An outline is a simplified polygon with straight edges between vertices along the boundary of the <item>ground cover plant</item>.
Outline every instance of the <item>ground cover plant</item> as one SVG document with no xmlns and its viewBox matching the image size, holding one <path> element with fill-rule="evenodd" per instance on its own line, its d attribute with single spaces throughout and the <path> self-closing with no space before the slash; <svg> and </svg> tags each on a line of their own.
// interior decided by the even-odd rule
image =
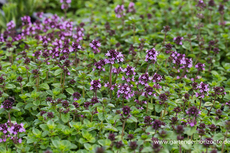
<svg viewBox="0 0 230 153">
<path fill-rule="evenodd" d="M 86 6 L 75 10 L 75 4 L 69 0 L 59 0 L 59 8 L 63 11 L 46 18 L 43 12 L 36 12 L 36 21 L 32 21 L 30 16 L 22 16 L 17 26 L 13 20 L 6 24 L 6 28 L 0 35 L 1 50 L 0 51 L 0 153 L 16 152 L 25 153 L 33 152 L 40 153 L 69 153 L 73 152 L 82 153 L 94 152 L 99 153 L 113 153 L 137 152 L 158 153 L 218 153 L 229 152 L 230 134 L 230 122 L 229 118 L 230 102 L 230 32 L 229 0 L 212 0 L 206 1 L 191 0 L 187 1 L 179 0 L 165 1 L 149 0 L 129 1 L 125 0 L 105 1 L 80 1 Z"/>
</svg>

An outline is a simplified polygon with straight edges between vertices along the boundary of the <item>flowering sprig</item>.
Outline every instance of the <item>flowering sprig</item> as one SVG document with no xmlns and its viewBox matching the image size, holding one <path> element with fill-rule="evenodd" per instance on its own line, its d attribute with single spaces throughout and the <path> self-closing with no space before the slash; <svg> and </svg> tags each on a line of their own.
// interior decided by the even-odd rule
<svg viewBox="0 0 230 153">
<path fill-rule="evenodd" d="M 101 43 L 99 42 L 100 41 L 94 40 L 89 44 L 95 54 L 100 52 L 100 50 L 98 49 L 101 45 Z"/>
<path fill-rule="evenodd" d="M 146 62 L 155 63 L 157 59 L 157 55 L 160 54 L 154 49 L 156 48 L 152 48 L 152 49 L 146 51 L 147 54 L 145 60 Z"/>
<path fill-rule="evenodd" d="M 124 15 L 125 17 L 125 10 L 124 5 L 117 5 L 114 11 L 116 13 L 116 17 L 119 18 L 123 17 Z"/>
<path fill-rule="evenodd" d="M 105 63 L 108 64 L 108 63 L 113 64 L 115 64 L 115 62 L 120 63 L 118 62 L 123 62 L 124 60 L 124 58 L 121 52 L 117 52 L 119 51 L 113 49 L 109 50 L 106 54 L 106 56 L 109 58 L 105 59 Z"/>
</svg>

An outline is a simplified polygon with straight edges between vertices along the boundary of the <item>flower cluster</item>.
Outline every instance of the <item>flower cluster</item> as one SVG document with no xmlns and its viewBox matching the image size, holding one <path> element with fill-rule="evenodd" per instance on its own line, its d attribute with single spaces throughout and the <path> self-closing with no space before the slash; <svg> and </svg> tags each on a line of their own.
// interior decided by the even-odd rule
<svg viewBox="0 0 230 153">
<path fill-rule="evenodd" d="M 199 63 L 198 62 L 196 66 L 195 64 L 195 69 L 196 67 L 198 71 L 204 71 L 205 70 L 204 66 L 205 68 L 205 64 Z"/>
<path fill-rule="evenodd" d="M 144 92 L 143 91 L 142 96 L 148 97 L 149 96 L 153 96 L 151 95 L 156 96 L 156 92 L 155 94 L 154 91 L 153 87 L 149 86 L 146 86 Z"/>
<path fill-rule="evenodd" d="M 182 45 L 182 43 L 183 37 L 179 36 L 175 37 L 173 38 L 175 39 L 173 39 L 177 45 Z"/>
<path fill-rule="evenodd" d="M 161 121 L 156 119 L 156 120 L 153 121 L 152 126 L 153 129 L 158 130 L 160 128 L 162 127 L 160 126 L 165 126 L 165 123 Z"/>
<path fill-rule="evenodd" d="M 10 110 L 13 106 L 14 102 L 11 101 L 7 99 L 8 100 L 6 100 L 2 103 L 1 108 L 4 108 L 6 110 Z"/>
<path fill-rule="evenodd" d="M 171 52 L 170 58 L 175 65 L 176 63 L 176 68 L 179 68 L 181 69 L 186 68 L 191 68 L 192 66 L 192 61 L 191 57 L 190 59 L 185 57 L 185 54 L 181 54 L 175 51 Z M 180 70 L 178 69 L 178 73 Z"/>
<path fill-rule="evenodd" d="M 148 74 L 149 73 L 144 73 L 146 74 L 143 74 L 139 76 L 139 80 L 137 84 L 139 84 L 147 86 L 148 85 L 148 81 L 151 80 L 151 79 Z"/>
<path fill-rule="evenodd" d="M 69 5 L 71 2 L 71 0 L 60 0 L 60 3 L 62 3 L 61 8 L 61 9 L 65 10 L 63 9 L 67 9 L 71 6 Z"/>
<path fill-rule="evenodd" d="M 198 88 L 200 92 L 196 92 L 196 97 L 203 98 L 204 98 L 205 95 L 209 96 L 208 95 L 209 87 L 208 89 L 209 84 L 206 84 L 202 82 L 197 86 L 197 90 Z"/>
<path fill-rule="evenodd" d="M 189 116 L 198 116 L 196 115 L 200 114 L 200 112 L 196 106 L 193 106 L 189 108 L 186 112 Z"/>
<path fill-rule="evenodd" d="M 130 114 L 131 110 L 129 106 L 124 106 L 122 109 L 124 115 L 127 116 Z"/>
<path fill-rule="evenodd" d="M 94 64 L 97 70 L 102 71 L 102 70 L 105 71 L 105 68 L 103 66 L 106 64 L 104 59 L 101 59 L 101 60 L 97 62 Z M 95 70 L 95 69 L 94 68 L 94 70 Z"/>
<path fill-rule="evenodd" d="M 76 92 L 74 92 L 73 95 L 73 97 L 75 101 L 79 99 L 81 95 L 80 93 Z"/>
<path fill-rule="evenodd" d="M 213 97 L 215 95 L 225 95 L 226 93 L 224 87 L 213 87 L 214 93 Z"/>
<path fill-rule="evenodd" d="M 147 54 L 145 60 L 147 62 L 155 63 L 156 62 L 158 53 L 155 49 L 156 48 L 152 48 L 152 49 L 146 51 Z"/>
<path fill-rule="evenodd" d="M 91 85 L 90 90 L 92 90 L 96 91 L 100 89 L 101 87 L 100 79 L 98 80 L 93 80 L 91 81 Z"/>
<path fill-rule="evenodd" d="M 122 76 L 122 80 L 128 81 L 126 82 L 134 81 L 134 77 L 136 73 L 134 70 L 135 70 L 135 68 L 128 65 L 127 66 L 127 67 L 123 69 L 120 70 L 125 73 L 125 76 Z M 127 77 L 128 78 L 125 77 L 126 75 Z"/>
<path fill-rule="evenodd" d="M 98 49 L 101 45 L 101 43 L 99 42 L 100 41 L 94 40 L 89 44 L 95 54 L 100 52 L 100 50 Z"/>
<path fill-rule="evenodd" d="M 152 78 L 153 82 L 158 82 L 162 81 L 163 78 L 162 77 L 160 74 L 155 73 Z"/>
<path fill-rule="evenodd" d="M 7 123 L 1 124 L 0 125 L 0 131 L 4 132 L 3 133 L 2 137 L 0 138 L 0 142 L 6 142 L 8 137 L 15 143 L 13 144 L 22 143 L 22 139 L 20 137 L 19 139 L 18 133 L 26 132 L 24 126 L 23 128 L 24 124 L 23 123 L 19 124 L 15 123 L 13 124 L 10 125 L 12 126 L 8 126 L 9 120 Z M 9 132 L 8 134 L 6 133 Z"/>
<path fill-rule="evenodd" d="M 144 101 L 135 100 L 135 102 L 140 106 L 135 107 L 138 109 L 142 109 L 140 110 L 144 109 L 143 106 L 144 104 L 148 104 L 146 103 L 148 102 Z"/>
<path fill-rule="evenodd" d="M 134 96 L 134 93 L 132 89 L 133 85 L 129 85 L 125 83 L 126 84 L 121 85 L 123 84 L 118 85 L 118 89 L 117 93 L 118 99 L 121 95 L 122 97 L 123 98 L 128 99 Z"/>
<path fill-rule="evenodd" d="M 115 11 L 116 15 L 117 18 L 121 18 L 121 17 L 125 16 L 125 12 L 124 5 L 117 5 L 114 11 Z"/>
<path fill-rule="evenodd" d="M 132 2 L 130 2 L 128 8 L 127 13 L 135 13 L 136 11 L 135 7 L 133 6 L 136 5 Z"/>
<path fill-rule="evenodd" d="M 108 64 L 106 63 L 114 64 L 116 60 L 119 64 L 119 62 L 123 62 L 124 61 L 123 56 L 120 51 L 119 53 L 117 50 L 112 49 L 110 50 L 106 53 L 106 55 L 108 58 L 109 59 L 105 59 L 105 63 Z"/>
</svg>

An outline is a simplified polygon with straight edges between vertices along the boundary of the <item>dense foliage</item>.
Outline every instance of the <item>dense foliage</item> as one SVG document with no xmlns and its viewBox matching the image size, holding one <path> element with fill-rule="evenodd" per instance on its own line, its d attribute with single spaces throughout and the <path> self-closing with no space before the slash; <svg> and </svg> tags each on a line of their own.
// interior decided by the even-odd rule
<svg viewBox="0 0 230 153">
<path fill-rule="evenodd" d="M 53 15 L 47 18 L 43 12 L 36 12 L 37 21 L 32 21 L 30 16 L 21 16 L 21 26 L 17 26 L 13 20 L 7 23 L 6 29 L 0 36 L 1 49 L 0 58 L 0 153 L 16 152 L 27 153 L 31 152 L 42 153 L 70 152 L 85 153 L 91 152 L 102 153 L 106 152 L 110 153 L 115 152 L 123 153 L 128 152 L 180 153 L 185 152 L 198 153 L 205 152 L 218 153 L 229 152 L 230 130 L 229 110 L 230 104 L 230 31 L 230 13 L 228 0 L 211 0 L 207 1 L 197 0 L 184 1 L 180 0 L 163 1 L 151 0 L 139 0 L 131 2 L 126 0 L 106 1 L 81 1 L 77 4 L 86 4 L 82 9 L 69 0 L 60 0 L 58 9 L 59 15 Z M 76 11 L 76 16 L 72 13 Z"/>
</svg>

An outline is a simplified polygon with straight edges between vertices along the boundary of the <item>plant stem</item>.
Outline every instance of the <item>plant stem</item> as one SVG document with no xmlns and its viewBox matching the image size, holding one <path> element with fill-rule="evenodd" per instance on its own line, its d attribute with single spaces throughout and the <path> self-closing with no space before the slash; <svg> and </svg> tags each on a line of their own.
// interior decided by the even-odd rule
<svg viewBox="0 0 230 153">
<path fill-rule="evenodd" d="M 109 83 L 110 83 L 109 87 L 110 99 L 112 97 L 111 92 L 111 90 L 110 90 L 112 86 L 112 63 L 110 66 L 110 74 Z"/>
<path fill-rule="evenodd" d="M 148 112 L 148 99 L 147 102 L 146 113 Z"/>
<path fill-rule="evenodd" d="M 207 116 L 209 116 L 212 108 L 213 108 L 214 105 L 216 100 L 216 94 L 213 102 L 213 104 L 208 112 Z"/>
<path fill-rule="evenodd" d="M 164 117 L 166 112 L 167 104 L 165 104 L 165 107 L 163 117 Z"/>
<path fill-rule="evenodd" d="M 199 110 L 201 107 L 202 99 L 200 97 L 200 101 Z"/>
<path fill-rule="evenodd" d="M 222 146 L 221 153 L 224 153 L 224 146 L 225 146 L 224 142 L 227 136 L 228 131 L 226 131 L 223 142 Z"/>
<path fill-rule="evenodd" d="M 124 131 L 125 125 L 125 121 L 127 120 L 124 120 L 123 123 L 122 132 L 121 139 L 123 140 Z"/>
<path fill-rule="evenodd" d="M 63 93 L 65 85 L 66 72 L 64 72 L 64 76 L 62 86 L 63 90 L 62 88 L 62 93 Z"/>
<path fill-rule="evenodd" d="M 11 125 L 11 121 L 10 112 L 8 112 L 8 116 L 10 125 L 11 128 L 12 123 Z"/>
</svg>

